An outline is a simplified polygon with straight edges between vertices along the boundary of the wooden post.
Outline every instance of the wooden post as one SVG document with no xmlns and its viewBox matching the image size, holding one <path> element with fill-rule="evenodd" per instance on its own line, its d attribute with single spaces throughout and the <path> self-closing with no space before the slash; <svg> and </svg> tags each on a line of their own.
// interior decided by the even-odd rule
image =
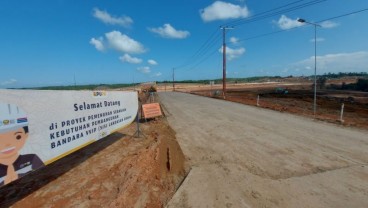
<svg viewBox="0 0 368 208">
<path fill-rule="evenodd" d="M 343 123 L 344 122 L 343 118 L 344 108 L 344 103 L 342 103 L 341 107 L 340 118 L 340 122 Z"/>
</svg>

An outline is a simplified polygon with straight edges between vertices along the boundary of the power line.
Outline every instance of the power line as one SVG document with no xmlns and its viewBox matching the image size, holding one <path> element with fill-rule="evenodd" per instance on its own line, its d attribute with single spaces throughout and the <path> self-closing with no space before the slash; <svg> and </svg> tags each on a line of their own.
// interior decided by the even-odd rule
<svg viewBox="0 0 368 208">
<path fill-rule="evenodd" d="M 248 22 L 253 21 L 257 21 L 263 19 L 267 17 L 276 15 L 280 13 L 280 12 L 291 11 L 296 8 L 300 9 L 301 8 L 325 1 L 328 1 L 326 0 L 315 0 L 307 2 L 303 4 L 299 4 L 297 3 L 302 2 L 306 0 L 298 0 L 278 7 L 255 15 L 250 18 L 245 18 L 240 20 L 236 20 L 228 23 L 228 24 L 239 25 L 247 23 L 243 21 L 247 20 Z M 174 68 L 179 69 L 181 69 L 190 67 L 192 65 L 191 69 L 197 66 L 204 61 L 202 60 L 199 59 L 204 56 L 205 56 L 209 53 L 210 49 L 214 47 L 215 43 L 220 40 L 221 37 L 216 35 L 220 31 L 216 30 L 210 35 L 210 36 L 193 55 L 189 58 L 182 64 Z M 279 10 L 283 8 L 288 7 L 297 4 L 298 4 L 298 5 L 296 7 L 292 7 L 287 9 L 287 10 L 278 11 L 277 13 L 273 13 L 266 15 L 268 16 L 263 15 L 271 12 Z M 261 16 L 257 19 L 255 18 L 259 16 Z M 205 60 L 206 60 L 208 56 L 204 59 Z"/>
<path fill-rule="evenodd" d="M 243 41 L 254 39 L 272 35 L 283 32 L 288 31 L 305 26 L 305 25 L 301 26 L 298 26 L 287 29 L 280 30 L 268 33 L 266 33 L 250 37 L 238 40 L 238 42 L 245 42 Z M 347 16 L 359 13 L 366 11 L 368 11 L 368 8 L 364 8 L 366 9 L 363 9 L 355 11 L 340 15 L 325 19 L 314 22 L 316 23 L 320 23 L 331 20 L 336 19 Z"/>
<path fill-rule="evenodd" d="M 219 49 L 218 48 L 214 48 L 216 49 L 214 50 L 205 57 L 199 61 L 194 64 L 195 65 L 191 67 L 187 70 L 190 71 L 188 70 L 192 70 L 194 69 L 205 61 L 209 58 L 213 56 L 216 52 L 219 52 Z M 225 31 L 226 35 L 228 32 L 226 29 Z M 217 45 L 212 45 L 211 48 L 212 48 Z M 221 37 L 220 35 L 219 38 L 217 38 L 218 41 Z M 220 43 L 219 46 L 220 48 Z"/>
<path fill-rule="evenodd" d="M 196 57 L 189 61 L 191 62 L 186 64 L 187 65 L 183 65 L 180 67 L 174 67 L 178 69 L 190 68 L 188 67 L 192 68 L 191 69 L 203 62 L 203 58 L 202 60 L 201 58 L 207 55 L 213 47 L 217 46 L 218 45 L 214 43 L 218 42 L 221 38 L 220 33 L 216 32 L 215 34 L 217 33 L 219 34 L 208 43 L 210 44 L 206 44 L 206 48 L 205 46 L 199 53 L 197 53 Z M 214 50 L 217 51 L 217 50 L 218 49 Z M 212 54 L 211 52 L 210 56 Z M 217 30 L 219 31 L 218 28 Z M 208 56 L 205 58 L 206 59 Z"/>
<path fill-rule="evenodd" d="M 289 8 L 279 11 L 269 14 L 264 15 L 257 18 L 252 18 L 248 20 L 244 20 L 244 21 L 237 24 L 232 25 L 234 26 L 238 26 L 243 25 L 245 24 L 254 22 L 263 20 L 274 16 L 279 16 L 277 15 L 283 14 L 294 11 L 308 7 L 316 4 L 321 3 L 328 0 L 316 0 L 314 1 L 308 2 L 304 4 L 295 6 L 290 8 Z"/>
<path fill-rule="evenodd" d="M 220 37 L 219 36 L 219 32 L 217 28 L 210 36 L 193 55 L 189 58 L 182 64 L 174 68 L 179 69 L 180 69 L 192 64 L 197 61 L 200 57 L 206 53 L 208 49 L 213 47 L 214 43 L 218 41 Z M 217 33 L 217 37 L 216 35 Z"/>
<path fill-rule="evenodd" d="M 283 32 L 295 29 L 301 27 L 305 26 L 304 25 L 302 26 L 298 26 L 287 29 L 284 29 L 268 33 L 266 33 L 250 37 L 238 40 L 238 42 L 243 42 L 247 40 L 255 39 L 260 38 L 266 36 L 268 36 Z"/>
<path fill-rule="evenodd" d="M 283 13 L 292 11 L 323 2 L 328 0 L 315 0 L 307 2 L 303 4 L 299 4 L 293 7 L 285 9 L 285 10 L 278 11 L 277 10 L 305 1 L 306 0 L 298 0 L 278 7 L 255 15 L 250 18 L 245 18 L 241 20 L 236 20 L 228 23 L 228 25 L 232 26 L 236 26 L 247 23 L 257 21 Z M 214 47 L 214 43 L 220 40 L 221 36 L 215 36 L 218 31 L 219 30 L 215 30 L 210 36 L 194 54 L 186 61 L 181 65 L 180 65 L 174 68 L 179 69 L 181 69 L 189 67 L 189 66 L 194 64 L 195 65 L 190 68 L 192 69 L 199 65 L 201 63 L 209 57 L 209 56 L 201 60 L 199 59 L 207 54 L 208 54 L 209 50 Z M 270 14 L 266 14 L 271 12 L 273 11 L 277 11 L 277 12 L 272 13 Z M 211 52 L 210 57 L 212 53 Z M 258 17 L 260 18 L 255 18 Z"/>
<path fill-rule="evenodd" d="M 297 5 L 289 8 L 283 9 L 285 10 L 276 11 L 272 13 L 267 14 L 268 12 L 266 14 L 259 17 L 255 18 L 246 19 L 239 23 L 234 25 L 234 26 L 238 26 L 262 20 L 275 16 L 282 14 L 283 14 L 301 9 L 321 3 L 328 0 L 312 0 L 314 1 L 307 2 L 303 4 Z"/>
<path fill-rule="evenodd" d="M 259 21 L 264 19 L 282 14 L 297 10 L 301 9 L 321 3 L 326 1 L 328 0 L 314 0 L 309 2 L 308 2 L 298 5 L 288 8 L 278 11 L 277 12 L 278 8 L 252 16 L 252 17 L 245 18 L 242 20 L 240 20 L 236 23 L 231 24 L 227 24 L 227 25 L 232 26 L 238 26 L 253 22 Z M 286 6 L 291 4 L 293 3 L 289 3 L 289 4 L 279 7 L 280 8 L 286 7 Z M 270 12 L 270 11 L 276 11 L 271 13 Z"/>
<path fill-rule="evenodd" d="M 210 49 L 217 45 L 214 43 L 220 40 L 221 36 L 215 34 L 219 32 L 216 29 L 210 36 L 192 56 L 188 60 L 178 67 L 174 68 L 179 69 L 190 68 L 187 70 L 192 70 L 205 61 L 214 55 L 218 50 L 218 49 L 213 50 L 210 54 Z M 269 14 L 268 13 L 272 11 L 276 11 L 282 8 L 304 1 L 305 0 L 298 0 L 300 1 L 295 1 L 268 11 L 255 15 L 251 18 L 245 18 L 241 20 L 232 21 L 233 24 L 227 24 L 230 25 L 240 25 L 252 22 L 257 21 L 270 17 L 275 16 L 281 13 L 285 13 L 317 4 L 328 0 L 315 0 L 311 1 L 289 8 L 276 12 Z M 287 31 L 301 27 L 300 26 L 291 28 L 288 29 L 280 30 L 268 33 L 258 35 L 242 39 L 237 42 L 242 42 L 248 40 L 259 38 L 272 35 L 286 31 Z M 340 15 L 322 20 L 315 22 L 318 23 L 346 16 L 366 11 L 368 10 L 368 9 L 364 9 Z M 204 57 L 203 60 L 199 58 Z M 261 16 L 262 14 L 267 14 L 265 15 Z M 259 16 L 259 18 L 253 18 Z"/>
<path fill-rule="evenodd" d="M 203 49 L 198 55 L 197 58 L 198 56 L 197 60 L 202 56 L 203 56 L 209 52 L 209 50 L 210 50 L 217 45 L 215 44 L 218 43 L 220 41 L 221 37 L 219 32 L 215 33 L 217 34 L 216 38 L 213 39 L 210 44 L 209 44 L 204 48 Z M 196 61 L 196 59 L 194 59 L 192 63 L 195 63 Z"/>
<path fill-rule="evenodd" d="M 231 25 L 241 21 L 243 21 L 247 19 L 253 18 L 261 15 L 264 14 L 271 12 L 275 10 L 282 9 L 280 8 L 286 7 L 290 5 L 304 1 L 306 0 L 299 0 L 297 1 L 296 1 L 280 6 L 263 12 L 259 13 L 256 14 L 250 17 L 243 18 L 226 23 L 226 25 Z"/>
<path fill-rule="evenodd" d="M 213 56 L 217 51 L 218 53 L 218 49 L 213 50 L 210 54 L 209 54 L 198 62 L 193 66 L 188 69 L 187 71 L 195 69 L 197 66 L 201 64 L 209 58 Z"/>
<path fill-rule="evenodd" d="M 333 17 L 318 21 L 315 23 L 319 23 L 327 21 L 334 19 L 335 19 L 351 15 L 366 11 L 368 10 L 368 8 L 363 9 L 359 10 L 344 14 Z"/>
<path fill-rule="evenodd" d="M 208 47 L 209 44 L 210 46 L 210 40 L 212 43 L 213 41 L 213 40 L 211 41 L 211 39 L 216 35 L 214 34 L 218 33 L 218 32 L 217 28 L 210 36 L 201 46 L 192 56 L 181 65 L 176 67 L 177 68 L 181 68 L 189 64 L 193 58 L 195 58 L 201 51 L 205 50 L 204 48 Z"/>
<path fill-rule="evenodd" d="M 298 28 L 306 26 L 304 24 L 303 26 L 299 26 L 287 29 L 280 30 L 268 33 L 266 33 L 250 37 L 242 39 L 241 39 L 237 42 L 243 42 L 247 40 L 255 39 L 259 38 L 276 34 L 283 32 L 292 30 Z M 363 9 L 355 11 L 340 15 L 328 18 L 322 20 L 316 21 L 316 23 L 320 23 L 326 21 L 335 19 L 351 15 L 359 13 L 366 11 L 368 11 L 368 8 L 364 9 Z M 218 49 L 213 50 L 210 54 L 199 61 L 193 66 L 189 69 L 187 70 L 192 70 L 196 68 L 199 65 L 214 55 L 214 53 L 218 51 Z"/>
</svg>

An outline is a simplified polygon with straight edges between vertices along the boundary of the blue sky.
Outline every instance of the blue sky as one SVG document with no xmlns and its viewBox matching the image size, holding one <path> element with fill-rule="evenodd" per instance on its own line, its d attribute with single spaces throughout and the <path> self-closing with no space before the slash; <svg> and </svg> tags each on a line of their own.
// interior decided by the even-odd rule
<svg viewBox="0 0 368 208">
<path fill-rule="evenodd" d="M 106 1 L 56 0 L 52 1 L 40 0 L 27 1 L 11 0 L 1 0 L 0 5 L 0 73 L 0 88 L 45 86 L 54 85 L 69 85 L 74 83 L 74 74 L 78 84 L 123 83 L 171 80 L 172 68 L 176 67 L 176 80 L 193 79 L 213 79 L 222 77 L 222 35 L 219 26 L 240 23 L 226 33 L 228 69 L 228 77 L 310 75 L 314 73 L 314 26 L 303 26 L 297 22 L 297 17 L 312 22 L 319 22 L 322 26 L 317 28 L 317 73 L 359 71 L 368 72 L 368 11 L 323 22 L 319 21 L 351 12 L 368 8 L 368 0 L 326 0 L 316 4 L 288 12 L 279 9 L 277 14 L 252 22 L 246 21 L 264 12 L 289 4 L 284 10 L 293 6 L 316 2 L 312 0 L 297 1 L 293 0 L 230 0 L 226 1 L 196 0 L 175 1 L 163 0 L 122 1 L 114 0 Z M 298 26 L 298 28 L 254 39 L 249 38 Z"/>
</svg>

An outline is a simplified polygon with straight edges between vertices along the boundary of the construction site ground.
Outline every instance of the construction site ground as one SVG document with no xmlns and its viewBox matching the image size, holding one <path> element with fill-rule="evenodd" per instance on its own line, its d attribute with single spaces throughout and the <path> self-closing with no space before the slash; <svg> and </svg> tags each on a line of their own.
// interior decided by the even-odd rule
<svg viewBox="0 0 368 208">
<path fill-rule="evenodd" d="M 176 191 L 185 176 L 184 161 L 184 156 L 175 138 L 175 133 L 169 126 L 165 118 L 160 118 L 140 124 L 143 135 L 139 138 L 132 137 L 136 130 L 136 124 L 134 123 L 128 127 L 117 132 L 53 163 L 18 180 L 0 189 L 0 207 L 53 207 L 148 207 L 159 208 L 164 206 Z"/>
<path fill-rule="evenodd" d="M 273 82 L 271 83 L 230 84 L 227 87 L 226 100 L 250 105 L 257 106 L 257 98 L 258 100 L 258 107 L 305 116 L 342 125 L 368 129 L 368 92 L 337 90 L 317 89 L 316 106 L 316 113 L 314 116 L 314 93 L 313 88 L 310 82 L 281 82 L 279 83 Z M 184 85 L 177 85 L 176 90 L 183 92 L 220 99 L 224 99 L 222 92 L 222 85 Z M 278 89 L 286 90 L 287 94 L 275 91 Z M 341 121 L 341 109 L 343 103 L 344 105 L 343 115 Z M 341 80 L 348 83 L 354 80 Z M 331 83 L 339 84 L 339 82 L 333 82 Z"/>
<path fill-rule="evenodd" d="M 313 94 L 308 83 L 255 83 L 253 84 L 230 84 L 226 102 L 221 95 L 221 85 L 204 85 L 190 84 L 176 85 L 176 89 L 182 92 L 163 92 L 170 91 L 168 86 L 158 86 L 159 97 L 155 96 L 152 100 L 161 102 L 166 117 L 150 119 L 140 125 L 145 137 L 138 138 L 132 137 L 136 130 L 135 123 L 117 132 L 18 180 L 0 189 L 0 207 L 169 207 L 314 207 L 368 207 L 368 157 L 367 94 L 357 92 L 319 91 L 317 104 L 318 114 L 314 120 L 312 104 Z M 338 119 L 342 100 L 345 104 L 344 123 Z M 275 87 L 288 89 L 288 94 L 275 93 Z M 149 97 L 141 95 L 140 100 L 144 103 Z M 259 107 L 255 105 L 260 94 Z M 202 96 L 188 94 L 194 93 Z"/>
<path fill-rule="evenodd" d="M 186 157 L 191 170 L 183 183 L 169 203 L 167 207 L 270 207 L 322 207 L 344 208 L 349 207 L 368 207 L 368 131 L 324 122 L 308 118 L 242 104 L 177 92 L 163 92 L 159 94 L 167 113 L 170 124 L 176 132 L 177 139 Z"/>
</svg>

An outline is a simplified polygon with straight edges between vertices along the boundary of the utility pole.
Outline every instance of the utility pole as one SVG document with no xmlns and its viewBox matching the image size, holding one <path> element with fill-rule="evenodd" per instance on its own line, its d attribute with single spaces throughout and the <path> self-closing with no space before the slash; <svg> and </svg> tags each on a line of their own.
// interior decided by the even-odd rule
<svg viewBox="0 0 368 208">
<path fill-rule="evenodd" d="M 135 77 L 133 72 L 133 82 L 134 92 L 135 90 Z"/>
<path fill-rule="evenodd" d="M 314 26 L 314 38 L 315 36 L 314 43 L 314 54 L 315 52 L 314 59 L 314 100 L 313 109 L 314 117 L 316 117 L 316 106 L 317 94 L 316 96 L 317 88 L 317 83 L 316 79 L 317 79 L 316 75 L 317 67 L 317 56 L 316 58 L 317 52 L 317 27 L 323 27 L 320 25 L 315 23 L 309 22 L 303 19 L 298 19 L 297 21 L 301 23 L 304 23 L 309 24 Z"/>
<path fill-rule="evenodd" d="M 175 68 L 171 69 L 173 70 L 173 91 L 175 91 Z"/>
<path fill-rule="evenodd" d="M 74 87 L 76 91 L 76 81 L 75 72 L 74 74 Z"/>
<path fill-rule="evenodd" d="M 234 29 L 234 27 L 230 27 L 222 26 L 219 28 L 223 30 L 223 98 L 226 99 L 226 30 L 230 29 Z"/>
</svg>

